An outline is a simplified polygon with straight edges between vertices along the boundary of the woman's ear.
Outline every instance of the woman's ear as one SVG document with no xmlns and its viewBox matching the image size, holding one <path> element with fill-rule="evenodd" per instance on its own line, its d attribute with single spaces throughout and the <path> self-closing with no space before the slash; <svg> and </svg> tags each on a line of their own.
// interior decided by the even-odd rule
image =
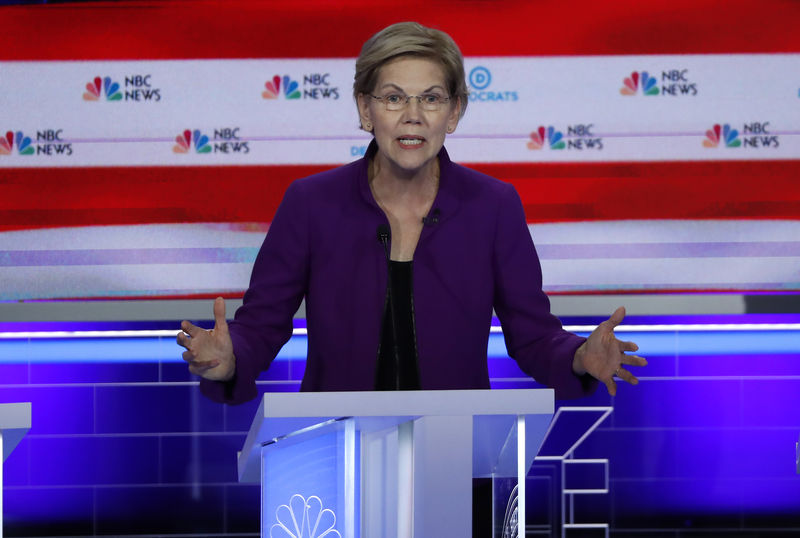
<svg viewBox="0 0 800 538">
<path fill-rule="evenodd" d="M 447 133 L 449 134 L 454 132 L 457 126 L 460 119 L 461 109 L 460 97 L 456 99 L 454 106 L 453 105 L 448 117 L 447 128 Z"/>
<path fill-rule="evenodd" d="M 358 95 L 357 102 L 359 113 L 361 129 L 371 133 L 373 129 L 369 106 L 371 100 L 368 95 L 361 93 Z"/>
</svg>

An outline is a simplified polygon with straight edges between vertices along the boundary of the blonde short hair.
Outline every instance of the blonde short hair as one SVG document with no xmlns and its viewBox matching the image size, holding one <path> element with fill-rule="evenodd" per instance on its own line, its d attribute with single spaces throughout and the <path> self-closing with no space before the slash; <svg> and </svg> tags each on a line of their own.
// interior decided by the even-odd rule
<svg viewBox="0 0 800 538">
<path fill-rule="evenodd" d="M 460 99 L 460 116 L 464 115 L 467 106 L 469 94 L 466 82 L 462 55 L 457 45 L 449 35 L 442 31 L 427 27 L 415 22 L 402 22 L 388 26 L 371 37 L 363 46 L 357 61 L 353 89 L 353 96 L 357 100 L 359 94 L 371 94 L 376 85 L 380 68 L 390 60 L 406 55 L 428 58 L 440 62 L 444 70 L 447 89 L 452 100 Z"/>
</svg>

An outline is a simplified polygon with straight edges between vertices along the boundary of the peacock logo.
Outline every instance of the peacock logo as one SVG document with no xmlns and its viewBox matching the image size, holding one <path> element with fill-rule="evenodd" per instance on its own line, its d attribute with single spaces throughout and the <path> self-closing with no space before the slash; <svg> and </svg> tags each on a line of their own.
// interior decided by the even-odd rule
<svg viewBox="0 0 800 538">
<path fill-rule="evenodd" d="M 299 85 L 297 81 L 292 80 L 290 76 L 286 75 L 282 76 L 276 75 L 273 78 L 265 83 L 265 89 L 262 93 L 262 97 L 265 99 L 279 99 L 282 87 L 285 99 L 291 100 L 300 99 L 302 94 L 299 89 Z"/>
<path fill-rule="evenodd" d="M 13 153 L 13 149 L 16 144 L 18 154 L 23 155 L 31 155 L 36 151 L 32 144 L 32 139 L 24 134 L 21 130 L 15 133 L 12 131 L 8 131 L 3 138 L 0 138 L 0 155 L 9 155 Z"/>
<path fill-rule="evenodd" d="M 623 81 L 623 86 L 620 90 L 620 94 L 627 96 L 631 96 L 636 95 L 640 85 L 641 85 L 642 93 L 647 96 L 651 96 L 658 95 L 660 90 L 656 83 L 656 78 L 649 75 L 648 71 L 642 71 L 641 73 L 634 71 L 629 77 L 625 77 Z"/>
<path fill-rule="evenodd" d="M 566 146 L 565 142 L 563 139 L 563 133 L 557 130 L 552 126 L 545 127 L 539 125 L 538 129 L 530 134 L 530 138 L 527 144 L 527 147 L 532 150 L 541 150 L 546 143 L 551 150 L 563 150 Z"/>
<path fill-rule="evenodd" d="M 106 101 L 120 101 L 123 97 L 121 92 L 119 83 L 115 82 L 108 76 L 102 78 L 97 76 L 85 86 L 86 90 L 83 94 L 83 99 L 87 101 L 98 101 L 104 96 Z"/>
<path fill-rule="evenodd" d="M 209 143 L 209 138 L 198 129 L 192 130 L 186 129 L 175 138 L 176 143 L 173 147 L 173 152 L 175 153 L 182 154 L 189 153 L 193 146 L 196 153 L 210 153 L 212 149 Z"/>
<path fill-rule="evenodd" d="M 741 146 L 742 142 L 739 138 L 739 133 L 736 129 L 732 129 L 728 123 L 721 126 L 719 124 L 715 124 L 712 128 L 706 131 L 706 136 L 703 142 L 703 146 L 707 148 L 717 148 L 722 142 L 727 147 L 732 148 Z"/>
</svg>

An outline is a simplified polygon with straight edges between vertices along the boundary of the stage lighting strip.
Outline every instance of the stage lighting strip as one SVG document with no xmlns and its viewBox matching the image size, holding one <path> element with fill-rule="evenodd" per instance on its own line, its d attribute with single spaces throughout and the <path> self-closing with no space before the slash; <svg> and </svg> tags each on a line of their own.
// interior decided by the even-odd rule
<svg viewBox="0 0 800 538">
<path fill-rule="evenodd" d="M 25 331 L 0 333 L 0 364 L 109 363 L 123 363 L 182 362 L 180 349 L 174 341 L 179 330 L 165 330 Z M 615 329 L 620 339 L 636 341 L 645 356 L 674 356 L 766 355 L 800 356 L 800 323 L 779 323 L 701 324 L 686 324 L 621 325 Z M 307 354 L 307 328 L 294 328 L 293 335 L 278 353 L 276 360 L 304 361 Z M 488 341 L 487 355 L 490 360 L 508 358 L 501 326 L 492 326 Z M 587 336 L 597 325 L 566 325 L 567 330 Z"/>
<path fill-rule="evenodd" d="M 703 332 L 726 331 L 736 332 L 741 331 L 800 331 L 800 323 L 766 323 L 762 324 L 662 324 L 640 325 L 621 325 L 615 328 L 615 332 Z M 21 339 L 112 338 L 159 338 L 168 337 L 175 338 L 180 330 L 119 330 L 97 331 L 38 331 L 16 332 L 0 332 L 0 339 Z M 564 329 L 571 332 L 580 333 L 591 333 L 598 325 L 565 325 Z M 307 336 L 307 328 L 294 328 L 292 336 Z M 490 326 L 490 334 L 502 334 L 502 326 Z"/>
</svg>

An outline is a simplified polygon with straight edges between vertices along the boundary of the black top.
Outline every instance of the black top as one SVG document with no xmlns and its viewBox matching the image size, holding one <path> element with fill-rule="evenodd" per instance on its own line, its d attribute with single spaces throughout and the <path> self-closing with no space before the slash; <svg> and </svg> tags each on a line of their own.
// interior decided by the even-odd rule
<svg viewBox="0 0 800 538">
<path fill-rule="evenodd" d="M 412 284 L 412 261 L 404 262 L 389 260 L 389 284 L 394 308 L 391 308 L 391 302 L 387 300 L 383 318 L 376 374 L 375 390 L 420 390 L 420 385 L 413 313 Z"/>
</svg>

